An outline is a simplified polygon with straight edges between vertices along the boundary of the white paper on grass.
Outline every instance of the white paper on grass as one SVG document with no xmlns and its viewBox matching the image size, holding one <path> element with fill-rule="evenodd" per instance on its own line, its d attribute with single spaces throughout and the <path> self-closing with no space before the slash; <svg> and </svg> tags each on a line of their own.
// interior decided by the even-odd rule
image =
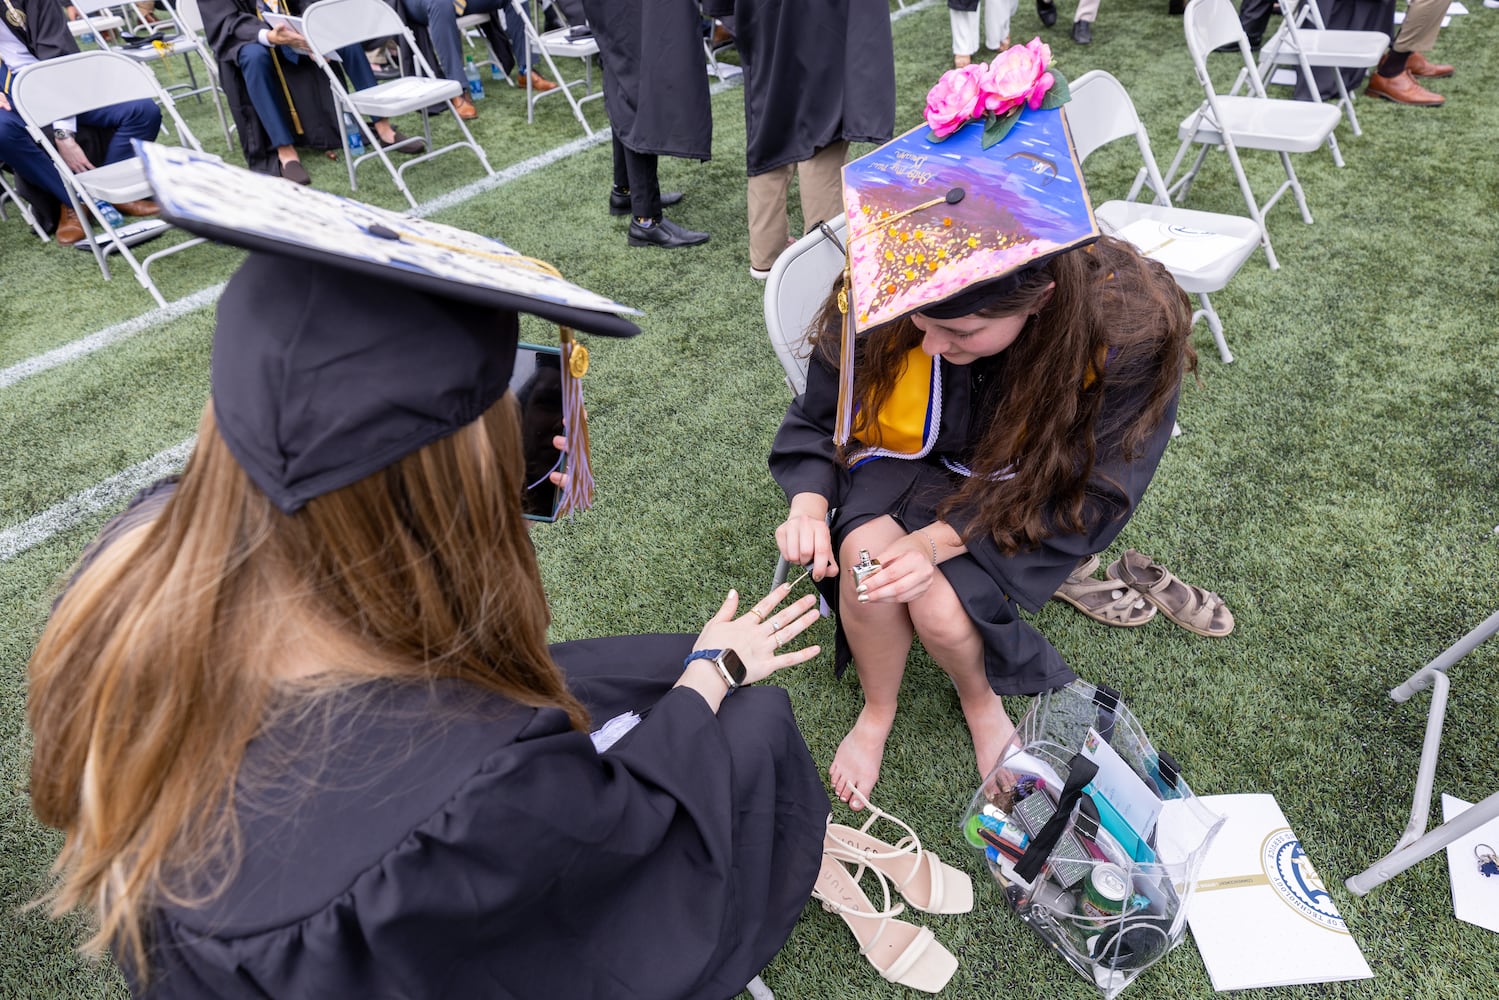
<svg viewBox="0 0 1499 1000">
<path fill-rule="evenodd" d="M 1372 972 L 1325 887 L 1273 797 L 1267 794 L 1202 796 L 1201 803 L 1226 819 L 1203 861 L 1187 916 L 1192 934 L 1216 991 L 1371 978 Z"/>
<path fill-rule="evenodd" d="M 1164 223 L 1153 219 L 1138 219 L 1113 234 L 1135 246 L 1142 254 L 1173 270 L 1187 272 L 1208 269 L 1223 256 L 1236 250 L 1241 245 L 1238 240 L 1222 234 Z"/>
<path fill-rule="evenodd" d="M 1480 870 L 1475 848 L 1480 844 L 1499 851 L 1499 817 L 1454 841 L 1446 848 L 1455 916 L 1460 919 L 1499 933 L 1499 876 L 1486 876 Z M 1469 808 L 1470 803 L 1443 793 L 1442 798 L 1443 822 L 1449 821 Z"/>
</svg>

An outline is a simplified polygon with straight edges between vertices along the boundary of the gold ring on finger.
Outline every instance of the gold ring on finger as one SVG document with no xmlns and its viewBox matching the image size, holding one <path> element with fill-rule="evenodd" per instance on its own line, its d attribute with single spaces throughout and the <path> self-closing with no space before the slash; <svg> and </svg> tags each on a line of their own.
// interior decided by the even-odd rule
<svg viewBox="0 0 1499 1000">
<path fill-rule="evenodd" d="M 757 608 L 752 608 L 748 610 L 747 614 L 751 614 L 755 616 L 757 620 L 757 624 L 763 624 L 765 620 L 763 615 Z"/>
</svg>

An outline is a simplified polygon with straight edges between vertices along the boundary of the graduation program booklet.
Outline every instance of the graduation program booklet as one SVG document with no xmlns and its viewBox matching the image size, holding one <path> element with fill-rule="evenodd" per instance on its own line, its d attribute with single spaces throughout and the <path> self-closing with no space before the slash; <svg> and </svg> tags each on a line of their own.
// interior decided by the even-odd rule
<svg viewBox="0 0 1499 1000">
<path fill-rule="evenodd" d="M 1202 796 L 1201 804 L 1226 818 L 1203 861 L 1187 916 L 1192 934 L 1216 991 L 1372 978 L 1372 972 L 1317 873 L 1273 797 L 1267 794 Z"/>
</svg>

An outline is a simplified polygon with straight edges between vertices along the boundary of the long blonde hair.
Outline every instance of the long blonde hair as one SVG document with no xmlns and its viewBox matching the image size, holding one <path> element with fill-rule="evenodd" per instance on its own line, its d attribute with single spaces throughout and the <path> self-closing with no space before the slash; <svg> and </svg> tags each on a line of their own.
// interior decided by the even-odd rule
<svg viewBox="0 0 1499 1000">
<path fill-rule="evenodd" d="M 520 505 L 523 471 L 516 404 L 508 394 L 475 422 L 356 483 L 310 501 L 302 511 L 286 516 L 249 480 L 218 434 L 211 406 L 203 413 L 197 446 L 174 495 L 157 516 L 126 531 L 84 563 L 56 608 L 30 660 L 28 719 L 34 738 L 30 789 L 35 816 L 66 834 L 48 901 L 55 916 L 81 906 L 98 920 L 85 951 L 111 950 L 140 977 L 146 977 L 150 912 L 165 902 L 193 905 L 219 892 L 239 865 L 233 790 L 247 746 L 265 722 L 287 663 L 313 664 L 311 680 L 292 683 L 293 695 L 323 693 L 376 677 L 416 682 L 458 677 L 523 705 L 560 707 L 583 732 L 589 721 L 546 650 L 549 613 Z"/>
</svg>

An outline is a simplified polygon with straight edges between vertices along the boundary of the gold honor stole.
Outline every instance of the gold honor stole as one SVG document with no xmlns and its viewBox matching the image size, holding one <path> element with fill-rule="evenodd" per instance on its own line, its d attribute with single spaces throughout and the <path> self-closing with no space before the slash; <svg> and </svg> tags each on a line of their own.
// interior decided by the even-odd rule
<svg viewBox="0 0 1499 1000">
<path fill-rule="evenodd" d="M 910 351 L 889 397 L 874 417 L 872 428 L 866 414 L 856 417 L 855 438 L 867 446 L 852 453 L 848 459 L 850 469 L 875 458 L 921 459 L 929 454 L 935 443 L 940 425 L 941 403 L 941 365 L 918 346 Z"/>
</svg>

